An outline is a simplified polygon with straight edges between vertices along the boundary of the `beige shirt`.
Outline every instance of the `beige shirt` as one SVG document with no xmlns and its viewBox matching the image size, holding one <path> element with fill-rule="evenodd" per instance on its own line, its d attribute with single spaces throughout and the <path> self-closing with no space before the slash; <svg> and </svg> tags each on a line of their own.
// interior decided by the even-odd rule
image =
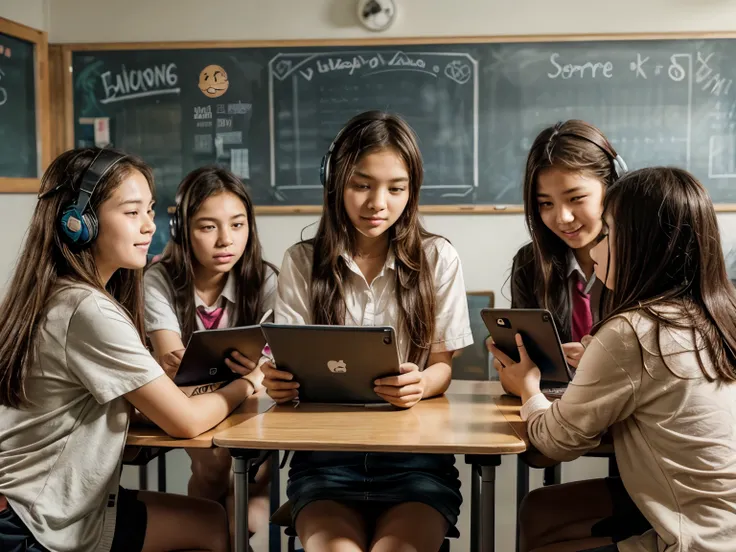
<svg viewBox="0 0 736 552">
<path fill-rule="evenodd" d="M 430 238 L 423 243 L 429 266 L 433 273 L 436 301 L 435 331 L 431 352 L 455 351 L 472 344 L 473 340 L 469 322 L 466 294 L 461 263 L 456 251 L 448 241 L 442 238 Z M 408 357 L 410 341 L 405 329 L 399 325 L 399 311 L 395 292 L 396 278 L 394 253 L 390 251 L 383 268 L 376 278 L 369 285 L 355 261 L 347 254 L 342 255 L 352 274 L 345 285 L 346 325 L 361 326 L 395 326 L 398 338 L 398 347 L 401 361 L 405 362 Z M 313 247 L 309 244 L 300 243 L 291 247 L 285 254 L 278 281 L 278 291 L 275 310 L 275 322 L 283 324 L 312 324 L 310 293 Z"/>
<path fill-rule="evenodd" d="M 102 292 L 81 283 L 59 288 L 50 300 L 46 317 L 39 323 L 34 362 L 28 369 L 25 386 L 31 405 L 18 410 L 0 405 L 0 493 L 5 495 L 19 517 L 43 546 L 56 552 L 108 552 L 112 543 L 116 521 L 116 510 L 122 455 L 129 423 L 130 405 L 123 396 L 165 374 L 143 344 L 133 324 L 121 307 Z"/>
<path fill-rule="evenodd" d="M 547 456 L 562 461 L 571 461 L 597 446 L 603 433 L 610 427 L 613 435 L 616 457 L 623 482 L 629 494 L 654 529 L 617 544 L 621 552 L 733 552 L 736 548 L 736 385 L 707 381 L 699 368 L 692 336 L 683 331 L 666 328 L 659 331 L 662 355 L 658 352 L 656 327 L 652 319 L 637 312 L 620 316 L 607 322 L 590 341 L 571 384 L 560 400 L 551 403 L 539 394 L 523 405 L 522 417 L 526 419 L 531 443 Z M 712 364 L 705 359 L 707 370 L 712 374 Z"/>
</svg>

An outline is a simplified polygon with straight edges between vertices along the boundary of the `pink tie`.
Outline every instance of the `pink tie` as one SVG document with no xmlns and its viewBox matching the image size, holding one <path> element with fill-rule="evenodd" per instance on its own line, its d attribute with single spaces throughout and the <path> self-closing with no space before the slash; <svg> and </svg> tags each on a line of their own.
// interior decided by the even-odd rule
<svg viewBox="0 0 736 552">
<path fill-rule="evenodd" d="M 592 329 L 593 323 L 593 319 L 590 306 L 590 295 L 584 292 L 585 284 L 579 275 L 577 275 L 572 295 L 572 340 L 575 342 L 580 342 L 583 336 L 588 335 Z"/>
<path fill-rule="evenodd" d="M 197 313 L 205 328 L 208 329 L 218 328 L 224 313 L 224 308 L 222 307 L 216 308 L 208 312 L 204 306 L 199 306 L 197 309 Z"/>
</svg>

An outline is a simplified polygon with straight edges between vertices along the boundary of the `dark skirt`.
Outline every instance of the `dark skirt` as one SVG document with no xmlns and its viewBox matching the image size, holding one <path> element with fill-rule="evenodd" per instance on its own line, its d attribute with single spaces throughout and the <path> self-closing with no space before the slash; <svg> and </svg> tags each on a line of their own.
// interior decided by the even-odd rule
<svg viewBox="0 0 736 552">
<path fill-rule="evenodd" d="M 462 500 L 459 477 L 453 455 L 369 453 L 297 452 L 292 460 L 287 489 L 287 495 L 291 503 L 292 520 L 295 521 L 300 511 L 309 503 L 320 500 L 330 500 L 348 504 L 360 509 L 362 504 L 370 511 L 385 506 L 384 510 L 404 502 L 418 502 L 426 504 L 438 511 L 449 523 L 448 537 L 458 537 L 456 526 Z"/>
</svg>

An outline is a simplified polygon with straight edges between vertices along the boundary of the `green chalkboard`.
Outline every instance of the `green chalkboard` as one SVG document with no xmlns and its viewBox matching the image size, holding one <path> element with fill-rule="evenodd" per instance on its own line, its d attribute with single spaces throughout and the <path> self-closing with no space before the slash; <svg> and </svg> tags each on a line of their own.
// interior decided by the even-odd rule
<svg viewBox="0 0 736 552">
<path fill-rule="evenodd" d="M 0 177 L 17 178 L 38 178 L 38 164 L 36 118 L 35 56 L 35 44 L 4 34 L 0 32 Z"/>
<path fill-rule="evenodd" d="M 353 114 L 370 109 L 384 109 L 402 114 L 417 131 L 427 174 L 421 200 L 424 205 L 520 205 L 524 159 L 535 135 L 544 127 L 567 118 L 582 118 L 602 128 L 632 168 L 661 164 L 686 167 L 704 182 L 716 203 L 736 203 L 736 66 L 736 39 L 633 40 L 497 43 L 256 47 L 164 50 L 76 51 L 73 56 L 75 135 L 80 145 L 93 141 L 91 119 L 109 117 L 112 144 L 140 154 L 156 168 L 163 204 L 168 204 L 182 175 L 201 164 L 215 162 L 228 166 L 247 182 L 258 205 L 320 205 L 323 196 L 318 177 L 320 159 L 338 130 Z"/>
</svg>

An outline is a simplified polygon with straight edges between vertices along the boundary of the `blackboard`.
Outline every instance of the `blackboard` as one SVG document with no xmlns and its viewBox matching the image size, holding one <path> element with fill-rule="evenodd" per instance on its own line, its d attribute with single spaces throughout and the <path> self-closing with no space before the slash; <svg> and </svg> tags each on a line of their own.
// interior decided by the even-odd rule
<svg viewBox="0 0 736 552">
<path fill-rule="evenodd" d="M 170 205 L 177 182 L 188 171 L 204 163 L 217 162 L 232 168 L 249 186 L 258 206 L 321 205 L 322 191 L 318 178 L 319 161 L 335 135 L 350 116 L 368 109 L 384 109 L 402 114 L 417 131 L 427 173 L 421 200 L 423 205 L 520 205 L 523 165 L 530 143 L 539 130 L 562 119 L 581 118 L 602 128 L 631 168 L 662 164 L 686 167 L 705 183 L 716 203 L 736 204 L 736 71 L 736 39 L 661 39 L 601 41 L 424 43 L 371 45 L 343 45 L 169 49 L 95 50 L 93 46 L 73 53 L 75 135 L 79 145 L 90 144 L 94 118 L 109 118 L 112 144 L 140 154 L 156 168 L 161 202 Z"/>
<path fill-rule="evenodd" d="M 0 177 L 11 178 L 38 178 L 37 129 L 36 125 L 35 44 L 0 32 Z"/>
</svg>

